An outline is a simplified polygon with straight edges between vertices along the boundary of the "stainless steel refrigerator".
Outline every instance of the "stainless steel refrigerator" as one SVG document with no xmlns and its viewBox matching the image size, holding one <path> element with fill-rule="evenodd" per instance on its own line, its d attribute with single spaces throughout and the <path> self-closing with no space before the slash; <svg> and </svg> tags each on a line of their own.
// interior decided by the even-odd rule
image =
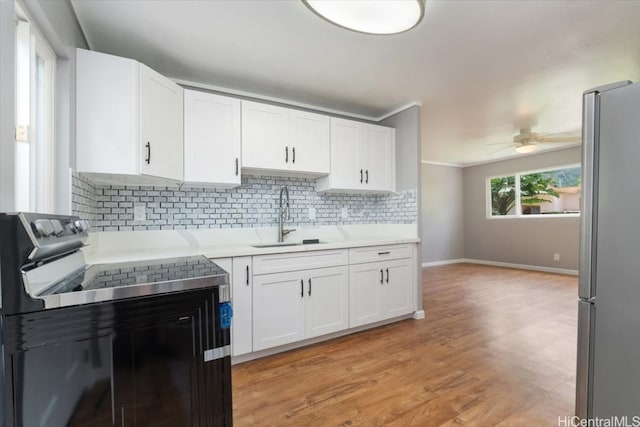
<svg viewBox="0 0 640 427">
<path fill-rule="evenodd" d="M 582 204 L 579 291 L 579 311 L 576 414 L 584 418 L 632 417 L 640 415 L 640 83 L 621 82 L 585 91 L 583 102 Z"/>
</svg>

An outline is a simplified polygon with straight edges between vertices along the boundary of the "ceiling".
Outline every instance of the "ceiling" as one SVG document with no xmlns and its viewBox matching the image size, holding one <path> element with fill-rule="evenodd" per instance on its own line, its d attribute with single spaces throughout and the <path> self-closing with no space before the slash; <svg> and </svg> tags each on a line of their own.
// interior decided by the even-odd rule
<svg viewBox="0 0 640 427">
<path fill-rule="evenodd" d="M 588 88 L 620 80 L 640 80 L 640 1 L 426 1 L 426 13 L 421 25 L 408 32 L 391 36 L 375 36 L 352 32 L 329 24 L 307 9 L 301 1 L 239 0 L 71 0 L 91 49 L 137 59 L 169 77 L 294 101 L 376 118 L 416 101 L 422 104 L 422 161 L 465 165 L 513 156 L 515 150 L 487 144 L 510 141 L 520 128 L 529 127 L 541 133 L 579 132 L 581 121 L 581 93 Z M 558 144 L 543 144 L 540 149 L 558 149 Z"/>
</svg>

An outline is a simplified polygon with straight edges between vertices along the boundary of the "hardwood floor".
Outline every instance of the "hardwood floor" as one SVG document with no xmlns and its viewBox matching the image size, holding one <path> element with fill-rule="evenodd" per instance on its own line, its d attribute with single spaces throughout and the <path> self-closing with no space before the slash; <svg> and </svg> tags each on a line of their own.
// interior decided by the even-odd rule
<svg viewBox="0 0 640 427">
<path fill-rule="evenodd" d="M 425 319 L 404 321 L 297 350 L 238 365 L 233 368 L 233 390 L 234 422 L 236 426 L 424 426 L 469 425 L 474 426 L 558 426 L 558 416 L 572 415 L 574 402 L 577 308 L 577 277 L 466 264 L 424 268 L 423 277 Z"/>
</svg>

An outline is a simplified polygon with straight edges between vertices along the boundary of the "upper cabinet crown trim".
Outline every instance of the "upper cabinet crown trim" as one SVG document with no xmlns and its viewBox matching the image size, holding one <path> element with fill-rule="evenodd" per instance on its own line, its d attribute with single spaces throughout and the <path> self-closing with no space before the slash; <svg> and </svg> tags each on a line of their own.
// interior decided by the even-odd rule
<svg viewBox="0 0 640 427">
<path fill-rule="evenodd" d="M 257 100 L 277 103 L 299 108 L 313 110 L 321 113 L 325 113 L 375 122 L 379 122 L 385 119 L 401 112 L 415 106 L 422 106 L 422 102 L 417 100 L 412 101 L 393 110 L 379 117 L 357 114 L 341 110 L 333 109 L 304 103 L 287 99 L 281 98 L 219 86 L 185 80 L 184 79 L 172 78 L 172 80 L 181 85 L 197 89 L 209 90 L 237 96 L 251 98 Z"/>
</svg>

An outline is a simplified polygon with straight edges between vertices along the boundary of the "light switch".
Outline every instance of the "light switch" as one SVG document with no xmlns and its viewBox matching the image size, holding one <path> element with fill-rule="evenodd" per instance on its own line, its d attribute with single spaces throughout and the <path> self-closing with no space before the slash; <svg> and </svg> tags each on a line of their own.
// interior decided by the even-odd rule
<svg viewBox="0 0 640 427">
<path fill-rule="evenodd" d="M 28 130 L 27 126 L 21 125 L 17 125 L 15 131 L 15 137 L 16 141 L 21 142 L 26 142 L 27 140 L 28 134 Z"/>
</svg>

